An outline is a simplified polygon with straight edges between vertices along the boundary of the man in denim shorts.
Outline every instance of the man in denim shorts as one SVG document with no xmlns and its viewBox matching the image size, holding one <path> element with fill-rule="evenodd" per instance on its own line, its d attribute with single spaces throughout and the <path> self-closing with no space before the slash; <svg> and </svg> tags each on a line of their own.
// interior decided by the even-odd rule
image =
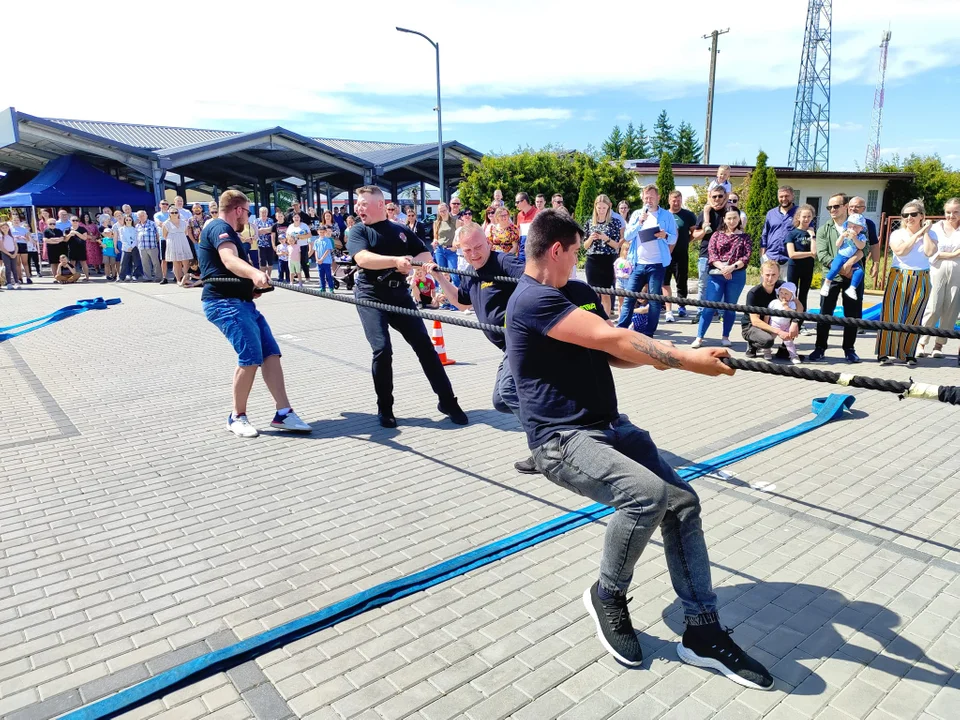
<svg viewBox="0 0 960 720">
<path fill-rule="evenodd" d="M 247 401 L 259 367 L 263 367 L 263 379 L 275 401 L 277 410 L 271 426 L 283 430 L 308 433 L 313 430 L 292 411 L 286 393 L 279 348 L 265 319 L 255 306 L 254 300 L 269 283 L 268 275 L 250 264 L 239 233 L 248 221 L 249 200 L 243 193 L 230 189 L 219 197 L 219 217 L 208 222 L 203 229 L 197 250 L 201 276 L 204 281 L 202 300 L 205 315 L 228 339 L 239 356 L 233 383 L 233 411 L 228 419 L 228 429 L 239 437 L 257 437 L 258 431 L 246 418 Z M 218 278 L 241 278 L 246 282 L 217 282 Z"/>
<path fill-rule="evenodd" d="M 722 347 L 685 351 L 624 328 L 611 327 L 597 294 L 588 285 L 569 279 L 581 242 L 581 228 L 566 213 L 551 209 L 539 212 L 528 231 L 525 272 L 508 302 L 506 314 L 507 355 L 516 381 L 520 407 L 519 416 L 537 467 L 554 484 L 615 509 L 607 524 L 598 580 L 585 590 L 582 598 L 604 648 L 625 665 L 640 665 L 643 654 L 628 612 L 626 594 L 632 580 L 635 566 L 655 529 L 660 528 L 669 575 L 684 611 L 686 627 L 677 651 L 681 661 L 717 670 L 742 686 L 765 690 L 773 689 L 773 678 L 761 664 L 747 655 L 720 625 L 696 493 L 663 459 L 649 434 L 619 414 L 611 367 L 653 366 L 659 369 L 677 368 L 710 376 L 734 374 L 721 360 L 728 355 Z"/>
</svg>

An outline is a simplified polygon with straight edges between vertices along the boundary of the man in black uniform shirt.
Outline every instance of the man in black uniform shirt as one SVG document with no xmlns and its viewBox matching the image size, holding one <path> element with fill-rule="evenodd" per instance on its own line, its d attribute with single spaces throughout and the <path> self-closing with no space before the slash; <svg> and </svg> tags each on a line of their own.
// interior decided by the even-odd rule
<svg viewBox="0 0 960 720">
<path fill-rule="evenodd" d="M 424 243 L 405 227 L 388 221 L 382 191 L 376 185 L 358 188 L 356 211 L 362 222 L 347 231 L 347 249 L 360 269 L 357 275 L 355 294 L 358 299 L 366 299 L 414 310 L 416 307 L 409 293 L 406 277 L 412 269 L 411 259 L 427 262 L 432 259 Z M 377 397 L 379 422 L 383 427 L 392 428 L 398 426 L 393 410 L 393 386 L 392 349 L 388 326 L 397 330 L 416 353 L 426 376 L 439 399 L 438 409 L 458 425 L 467 425 L 468 418 L 457 402 L 452 387 L 422 320 L 415 317 L 359 306 L 358 311 L 365 335 L 373 351 L 372 374 Z"/>
<path fill-rule="evenodd" d="M 728 355 L 722 348 L 683 350 L 623 328 L 611 327 L 598 296 L 587 284 L 569 280 L 581 242 L 581 228 L 568 216 L 556 210 L 544 210 L 533 220 L 526 240 L 526 270 L 508 303 L 506 337 L 508 358 L 515 377 L 520 403 L 520 417 L 537 467 L 555 484 L 615 509 L 607 523 L 598 580 L 585 590 L 582 600 L 594 620 L 601 644 L 623 664 L 640 665 L 643 654 L 629 615 L 626 594 L 633 578 L 634 568 L 654 531 L 660 527 L 668 572 L 684 611 L 686 627 L 677 651 L 682 662 L 716 669 L 738 684 L 767 691 L 774 687 L 770 672 L 740 649 L 719 623 L 717 597 L 712 588 L 709 559 L 701 525 L 699 497 L 690 485 L 682 480 L 662 456 L 650 436 L 619 413 L 611 366 L 629 368 L 648 364 L 660 369 L 677 368 L 710 376 L 734 374 L 721 360 Z"/>
<path fill-rule="evenodd" d="M 445 275 L 436 272 L 436 264 L 429 264 L 424 267 L 438 282 L 449 302 L 461 310 L 474 309 L 480 323 L 503 327 L 507 304 L 517 285 L 507 282 L 497 282 L 487 279 L 496 276 L 507 276 L 519 279 L 524 274 L 524 263 L 515 256 L 493 251 L 481 227 L 470 220 L 458 230 L 459 243 L 465 259 L 481 277 L 477 278 L 464 276 L 458 289 Z M 493 396 L 493 405 L 498 411 L 519 416 L 519 402 L 514 378 L 507 358 L 505 341 L 503 333 L 485 332 L 486 337 L 504 353 L 496 377 Z M 526 474 L 535 474 L 539 472 L 530 457 L 514 464 L 516 471 Z"/>
</svg>

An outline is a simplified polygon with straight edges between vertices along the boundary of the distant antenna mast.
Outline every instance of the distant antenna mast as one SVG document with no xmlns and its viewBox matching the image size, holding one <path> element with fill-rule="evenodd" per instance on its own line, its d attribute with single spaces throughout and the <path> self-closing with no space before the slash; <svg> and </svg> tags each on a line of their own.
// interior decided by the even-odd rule
<svg viewBox="0 0 960 720">
<path fill-rule="evenodd" d="M 889 43 L 892 33 L 888 30 L 882 36 L 880 47 L 880 54 L 879 71 L 874 100 L 869 138 L 865 160 L 865 170 L 876 173 L 880 162 L 880 144 L 882 125 L 882 116 L 884 100 L 885 73 L 887 64 Z"/>
<path fill-rule="evenodd" d="M 829 169 L 830 104 L 832 39 L 832 0 L 809 0 L 806 25 L 796 97 L 788 165 L 796 170 L 815 171 L 825 171 Z"/>
</svg>

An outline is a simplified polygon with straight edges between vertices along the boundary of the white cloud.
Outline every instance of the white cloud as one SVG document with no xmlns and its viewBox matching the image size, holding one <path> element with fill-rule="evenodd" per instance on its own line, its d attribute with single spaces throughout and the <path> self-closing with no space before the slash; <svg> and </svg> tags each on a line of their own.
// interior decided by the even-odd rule
<svg viewBox="0 0 960 720">
<path fill-rule="evenodd" d="M 400 20 L 439 41 L 446 124 L 570 121 L 569 110 L 524 101 L 532 107 L 509 108 L 510 102 L 455 108 L 485 100 L 533 95 L 561 99 L 599 90 L 610 91 L 610 106 L 597 108 L 600 118 L 615 114 L 621 106 L 705 93 L 709 56 L 702 32 L 712 27 L 732 29 L 720 38 L 717 90 L 794 88 L 798 76 L 806 4 L 748 0 L 722 5 L 704 0 L 690 0 L 681 10 L 668 5 L 644 7 L 643 18 L 651 27 L 669 26 L 670 32 L 643 32 L 634 1 L 607 0 L 596 36 L 597 50 L 590 50 L 591 31 L 577 24 L 584 6 L 571 0 L 536 0 L 526 3 L 489 0 L 481 8 L 466 0 L 433 1 L 411 0 L 400 11 L 394 2 L 371 0 L 346 10 L 336 32 L 324 31 L 325 5 L 305 0 L 287 0 L 280 15 L 252 0 L 239 0 L 225 13 L 223 4 L 202 0 L 171 0 L 163 5 L 112 0 L 67 4 L 43 0 L 12 4 L 4 18 L 10 27 L 32 27 L 38 17 L 56 17 L 56 25 L 97 45 L 96 51 L 38 52 L 33 35 L 17 31 L 4 36 L 7 57 L 29 58 L 30 81 L 7 83 L 2 104 L 45 116 L 196 126 L 278 121 L 290 126 L 324 123 L 323 135 L 340 128 L 382 128 L 385 135 L 433 127 L 434 51 L 422 38 L 395 32 Z M 888 76 L 895 83 L 919 72 L 959 64 L 954 48 L 960 5 L 956 0 L 845 0 L 834 7 L 833 85 L 875 82 L 880 33 L 893 24 Z M 424 113 L 398 114 L 391 96 L 423 98 Z M 521 42 L 515 32 L 494 32 L 483 19 L 508 18 L 511 27 L 525 28 Z M 182 92 L 173 95 L 164 89 L 171 76 L 178 79 Z M 297 37 L 316 46 L 304 51 L 288 49 Z M 479 22 L 476 33 L 452 18 Z"/>
</svg>

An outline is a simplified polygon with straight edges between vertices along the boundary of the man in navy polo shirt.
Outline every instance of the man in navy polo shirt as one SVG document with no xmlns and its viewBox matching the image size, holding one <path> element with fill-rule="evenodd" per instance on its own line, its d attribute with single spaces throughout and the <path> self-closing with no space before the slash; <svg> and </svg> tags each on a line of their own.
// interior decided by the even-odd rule
<svg viewBox="0 0 960 720">
<path fill-rule="evenodd" d="M 797 208 L 794 202 L 795 192 L 790 186 L 784 185 L 778 188 L 778 206 L 769 210 L 766 216 L 761 236 L 761 263 L 770 260 L 777 262 L 779 269 L 779 280 L 784 283 L 787 279 L 787 269 L 789 258 L 786 246 L 790 234 L 794 228 L 793 221 Z"/>
<path fill-rule="evenodd" d="M 459 288 L 441 273 L 436 273 L 436 264 L 429 264 L 424 267 L 439 283 L 449 302 L 461 310 L 474 309 L 480 323 L 503 327 L 507 304 L 516 286 L 512 283 L 489 280 L 495 276 L 505 276 L 519 279 L 524 274 L 524 263 L 515 256 L 493 251 L 481 227 L 471 221 L 461 227 L 458 231 L 459 242 L 464 258 L 481 277 L 477 278 L 464 276 Z M 514 377 L 507 358 L 504 334 L 484 331 L 488 339 L 504 353 L 497 372 L 493 396 L 493 405 L 498 411 L 519 416 L 519 404 Z M 517 471 L 526 474 L 535 474 L 539 472 L 530 457 L 513 464 Z"/>
<path fill-rule="evenodd" d="M 268 275 L 251 265 L 239 234 L 249 217 L 249 200 L 242 192 L 229 190 L 220 195 L 218 207 L 219 217 L 211 220 L 203 228 L 197 250 L 200 269 L 204 285 L 201 299 L 205 315 L 230 341 L 238 355 L 238 363 L 233 382 L 233 411 L 228 420 L 228 429 L 239 437 L 256 437 L 259 433 L 246 417 L 247 403 L 258 369 L 262 366 L 264 381 L 276 403 L 276 413 L 271 426 L 279 429 L 307 433 L 313 430 L 293 412 L 287 397 L 280 359 L 280 350 L 265 319 L 256 308 L 254 301 L 270 283 Z M 245 282 L 218 282 L 219 278 L 242 278 Z"/>
<path fill-rule="evenodd" d="M 626 596 L 636 564 L 656 527 L 661 530 L 667 567 L 685 614 L 686 629 L 677 650 L 681 661 L 715 669 L 742 686 L 770 690 L 774 682 L 766 668 L 743 652 L 721 626 L 710 575 L 710 564 L 700 520 L 700 502 L 694 490 L 680 478 L 661 455 L 649 435 L 619 413 L 611 366 L 627 368 L 650 364 L 659 369 L 676 368 L 710 376 L 734 374 L 720 359 L 728 355 L 722 348 L 680 349 L 626 329 L 610 326 L 598 295 L 587 285 L 569 279 L 581 242 L 581 228 L 565 214 L 550 209 L 537 214 L 528 233 L 526 270 L 508 303 L 506 330 L 507 353 L 519 394 L 520 416 L 537 468 L 553 483 L 616 509 L 607 525 L 598 580 L 582 595 L 587 611 L 593 617 L 601 644 L 623 664 L 638 665 L 643 661 L 640 645 L 630 620 Z"/>
</svg>

